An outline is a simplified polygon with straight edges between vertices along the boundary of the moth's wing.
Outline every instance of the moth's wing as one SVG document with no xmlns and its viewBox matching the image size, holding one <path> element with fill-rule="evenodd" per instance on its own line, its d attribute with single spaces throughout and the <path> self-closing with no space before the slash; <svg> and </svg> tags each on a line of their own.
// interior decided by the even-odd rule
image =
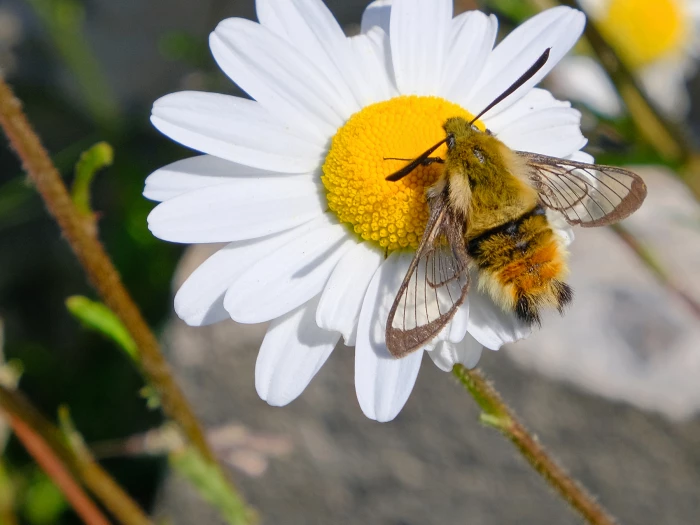
<svg viewBox="0 0 700 525">
<path fill-rule="evenodd" d="M 455 220 L 447 205 L 446 195 L 442 195 L 430 200 L 431 213 L 425 232 L 389 312 L 386 330 L 386 342 L 389 352 L 395 357 L 399 358 L 426 346 L 448 324 L 465 300 L 469 285 L 468 257 L 463 236 L 464 221 Z"/>
<path fill-rule="evenodd" d="M 626 218 L 640 207 L 646 196 L 647 191 L 645 183 L 637 174 L 623 168 L 585 163 L 526 152 L 516 152 L 526 161 L 529 171 L 528 176 L 539 193 L 542 204 L 563 214 L 569 224 L 590 227 L 608 225 Z"/>
</svg>

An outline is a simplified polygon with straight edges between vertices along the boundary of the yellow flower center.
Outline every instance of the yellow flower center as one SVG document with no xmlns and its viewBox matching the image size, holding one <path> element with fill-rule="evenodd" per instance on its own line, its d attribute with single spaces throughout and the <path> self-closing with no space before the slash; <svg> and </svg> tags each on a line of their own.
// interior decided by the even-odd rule
<svg viewBox="0 0 700 525">
<path fill-rule="evenodd" d="M 629 67 L 636 68 L 644 66 L 672 53 L 681 51 L 689 38 L 688 14 L 684 8 L 682 0 L 610 0 L 605 14 L 599 21 L 601 31 L 625 61 Z"/>
<path fill-rule="evenodd" d="M 368 106 L 352 116 L 336 133 L 322 168 L 322 180 L 327 192 L 328 207 L 335 213 L 340 221 L 347 224 L 363 239 L 377 244 L 388 252 L 403 248 L 417 248 L 428 218 L 428 209 L 425 192 L 440 176 L 444 165 L 437 163 L 417 167 L 413 172 L 397 182 L 385 181 L 386 177 L 405 166 L 409 160 L 385 160 L 386 157 L 413 159 L 444 138 L 445 134 L 442 126 L 449 117 L 462 117 L 469 120 L 474 116 L 458 105 L 437 97 L 417 96 L 402 96 Z M 431 155 L 444 158 L 447 150 L 444 144 Z M 483 123 L 476 123 L 483 130 Z"/>
</svg>

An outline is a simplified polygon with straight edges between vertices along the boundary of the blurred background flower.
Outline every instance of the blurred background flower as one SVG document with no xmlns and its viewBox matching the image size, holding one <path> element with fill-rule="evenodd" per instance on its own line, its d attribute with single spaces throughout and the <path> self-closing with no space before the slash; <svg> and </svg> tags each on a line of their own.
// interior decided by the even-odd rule
<svg viewBox="0 0 700 525">
<path fill-rule="evenodd" d="M 682 119 L 690 108 L 690 98 L 685 85 L 696 70 L 696 61 L 700 53 L 700 3 L 696 0 L 581 0 L 580 5 L 625 64 L 634 74 L 650 98 L 665 113 L 675 119 Z M 622 111 L 620 99 L 614 86 L 599 63 L 589 53 L 568 57 L 550 78 L 557 94 L 581 101 L 595 111 L 606 117 L 618 117 Z"/>
</svg>

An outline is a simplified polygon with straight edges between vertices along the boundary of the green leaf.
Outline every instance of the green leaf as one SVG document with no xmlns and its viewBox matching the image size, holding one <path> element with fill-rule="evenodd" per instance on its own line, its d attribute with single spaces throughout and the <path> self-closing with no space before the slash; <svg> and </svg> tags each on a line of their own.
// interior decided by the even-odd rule
<svg viewBox="0 0 700 525">
<path fill-rule="evenodd" d="M 75 177 L 72 189 L 72 197 L 78 211 L 82 214 L 88 216 L 92 216 L 92 212 L 90 204 L 90 188 L 95 175 L 100 170 L 113 164 L 114 154 L 112 147 L 107 142 L 99 142 L 81 154 L 80 158 L 75 167 Z"/>
<path fill-rule="evenodd" d="M 106 306 L 99 302 L 93 301 L 83 296 L 71 296 L 66 301 L 66 305 L 70 313 L 80 321 L 86 328 L 97 331 L 106 337 L 112 340 L 121 348 L 136 362 L 140 362 L 137 346 L 131 336 L 117 316 Z"/>
<path fill-rule="evenodd" d="M 232 525 L 240 525 L 249 524 L 253 518 L 238 495 L 231 490 L 229 482 L 217 465 L 205 461 L 194 448 L 189 447 L 181 451 L 173 452 L 169 455 L 171 465 L 196 488 L 204 499 L 216 507 L 227 522 Z"/>
<path fill-rule="evenodd" d="M 59 489 L 55 485 L 43 472 L 37 471 L 36 475 L 32 479 L 31 483 L 24 496 L 23 507 L 23 513 L 29 523 L 35 525 L 50 525 L 58 522 L 60 516 L 67 508 L 67 503 Z"/>
</svg>

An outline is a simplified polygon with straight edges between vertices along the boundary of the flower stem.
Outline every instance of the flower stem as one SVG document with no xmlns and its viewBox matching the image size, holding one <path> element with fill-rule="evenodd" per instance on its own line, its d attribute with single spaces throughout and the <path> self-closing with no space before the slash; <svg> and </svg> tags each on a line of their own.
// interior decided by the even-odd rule
<svg viewBox="0 0 700 525">
<path fill-rule="evenodd" d="M 453 374 L 464 388 L 470 393 L 483 411 L 480 417 L 481 422 L 498 430 L 513 443 L 519 452 L 525 459 L 563 499 L 565 499 L 590 525 L 614 525 L 616 522 L 604 508 L 546 452 L 544 448 L 517 419 L 510 408 L 505 404 L 496 390 L 477 370 L 470 370 L 458 363 L 453 369 Z"/>
<path fill-rule="evenodd" d="M 114 480 L 92 457 L 85 449 L 78 449 L 68 445 L 61 431 L 44 418 L 24 397 L 0 384 L 0 407 L 7 416 L 10 423 L 17 436 L 37 462 L 52 478 L 63 491 L 64 487 L 53 475 L 54 471 L 60 474 L 61 483 L 68 477 L 72 481 L 66 486 L 71 493 L 75 492 L 77 484 L 73 481 L 73 477 L 78 478 L 123 525 L 152 525 L 151 521 L 142 510 Z M 86 521 L 86 523 L 110 523 L 107 521 Z M 86 496 L 78 501 L 83 504 Z M 65 495 L 73 503 L 70 496 Z"/>
<path fill-rule="evenodd" d="M 138 346 L 142 367 L 150 382 L 159 392 L 164 412 L 179 425 L 183 433 L 204 459 L 219 468 L 214 453 L 207 442 L 201 426 L 192 409 L 174 379 L 169 367 L 160 350 L 159 344 L 123 285 L 116 269 L 99 241 L 76 209 L 60 175 L 23 112 L 21 104 L 5 81 L 0 77 L 0 123 L 29 176 L 41 195 L 49 211 L 54 217 L 93 285 L 109 308 L 116 313 Z M 239 497 L 233 484 L 229 480 L 229 488 L 232 494 Z"/>
</svg>

